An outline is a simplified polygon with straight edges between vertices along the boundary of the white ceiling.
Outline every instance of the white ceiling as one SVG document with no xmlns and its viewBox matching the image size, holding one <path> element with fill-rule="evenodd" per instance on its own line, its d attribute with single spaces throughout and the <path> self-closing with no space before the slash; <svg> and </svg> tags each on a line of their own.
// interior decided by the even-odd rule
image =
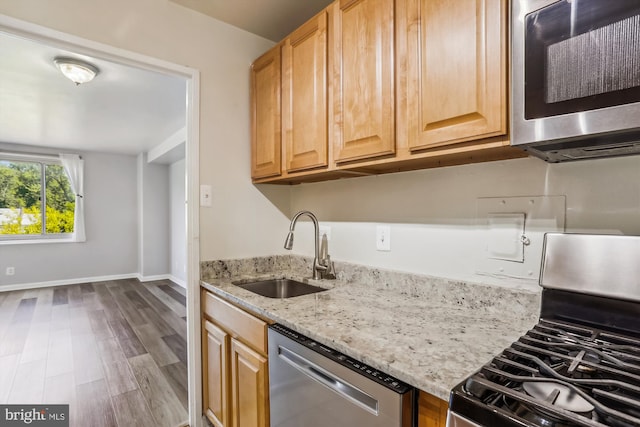
<svg viewBox="0 0 640 427">
<path fill-rule="evenodd" d="M 113 153 L 134 154 L 145 152 L 161 143 L 186 125 L 186 79 L 76 54 L 4 33 L 0 33 L 0 142 Z M 83 59 L 98 67 L 101 71 L 92 82 L 77 86 L 62 75 L 53 62 L 55 56 L 66 56 Z"/>
<path fill-rule="evenodd" d="M 51 147 L 63 149 L 128 154 L 146 152 L 164 142 L 186 125 L 186 83 L 185 79 L 86 56 L 0 32 L 0 142 Z M 271 40 L 279 41 L 329 4 L 330 0 L 171 0 L 177 3 Z M 99 68 L 101 73 L 91 82 L 77 86 L 63 76 L 52 62 L 56 56 L 67 56 L 87 61 Z"/>
<path fill-rule="evenodd" d="M 195 10 L 270 40 L 278 42 L 332 2 L 332 0 L 206 0 L 170 0 L 176 3 Z"/>
</svg>

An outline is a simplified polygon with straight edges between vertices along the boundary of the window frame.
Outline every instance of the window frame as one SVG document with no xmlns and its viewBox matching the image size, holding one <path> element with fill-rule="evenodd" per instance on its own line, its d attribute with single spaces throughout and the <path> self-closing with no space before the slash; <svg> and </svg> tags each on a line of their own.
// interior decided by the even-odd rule
<svg viewBox="0 0 640 427">
<path fill-rule="evenodd" d="M 31 163 L 39 164 L 40 168 L 40 197 L 41 227 L 40 234 L 0 234 L 0 245 L 11 244 L 41 243 L 74 242 L 74 233 L 46 233 L 46 165 L 54 165 L 63 167 L 62 160 L 56 155 L 37 154 L 13 152 L 0 151 L 0 161 Z M 74 210 L 76 209 L 74 204 Z"/>
</svg>

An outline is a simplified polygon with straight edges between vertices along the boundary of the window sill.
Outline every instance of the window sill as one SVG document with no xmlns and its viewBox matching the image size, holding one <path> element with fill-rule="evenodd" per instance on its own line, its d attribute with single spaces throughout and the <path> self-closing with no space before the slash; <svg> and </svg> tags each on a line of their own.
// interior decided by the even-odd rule
<svg viewBox="0 0 640 427">
<path fill-rule="evenodd" d="M 9 245 L 37 244 L 63 243 L 78 243 L 74 239 L 70 238 L 52 238 L 50 239 L 32 239 L 18 240 L 20 239 L 12 240 L 13 239 L 7 240 L 0 240 L 0 246 Z"/>
</svg>

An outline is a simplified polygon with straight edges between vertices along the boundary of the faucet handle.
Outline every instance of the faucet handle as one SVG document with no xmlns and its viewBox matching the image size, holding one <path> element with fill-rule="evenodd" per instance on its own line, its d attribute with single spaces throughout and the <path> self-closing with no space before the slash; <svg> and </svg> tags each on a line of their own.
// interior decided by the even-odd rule
<svg viewBox="0 0 640 427">
<path fill-rule="evenodd" d="M 321 242 L 319 265 L 320 263 L 324 268 L 321 269 L 320 274 L 323 279 L 334 279 L 336 278 L 334 266 L 333 262 L 332 262 L 328 253 L 328 239 L 326 234 L 323 234 Z"/>
<path fill-rule="evenodd" d="M 336 275 L 335 271 L 334 262 L 332 261 L 331 260 L 329 255 L 327 254 L 325 259 L 321 260 L 327 268 L 323 271 L 321 273 L 323 279 L 336 279 Z"/>
</svg>

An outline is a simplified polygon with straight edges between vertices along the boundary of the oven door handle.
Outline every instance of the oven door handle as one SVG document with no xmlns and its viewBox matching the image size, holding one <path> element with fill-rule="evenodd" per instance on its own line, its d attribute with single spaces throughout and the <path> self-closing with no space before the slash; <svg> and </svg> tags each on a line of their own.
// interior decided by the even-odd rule
<svg viewBox="0 0 640 427">
<path fill-rule="evenodd" d="M 278 356 L 290 365 L 298 370 L 305 375 L 327 387 L 342 397 L 361 407 L 375 415 L 378 415 L 378 401 L 373 397 L 332 373 L 329 372 L 311 361 L 281 345 L 278 345 Z"/>
</svg>

